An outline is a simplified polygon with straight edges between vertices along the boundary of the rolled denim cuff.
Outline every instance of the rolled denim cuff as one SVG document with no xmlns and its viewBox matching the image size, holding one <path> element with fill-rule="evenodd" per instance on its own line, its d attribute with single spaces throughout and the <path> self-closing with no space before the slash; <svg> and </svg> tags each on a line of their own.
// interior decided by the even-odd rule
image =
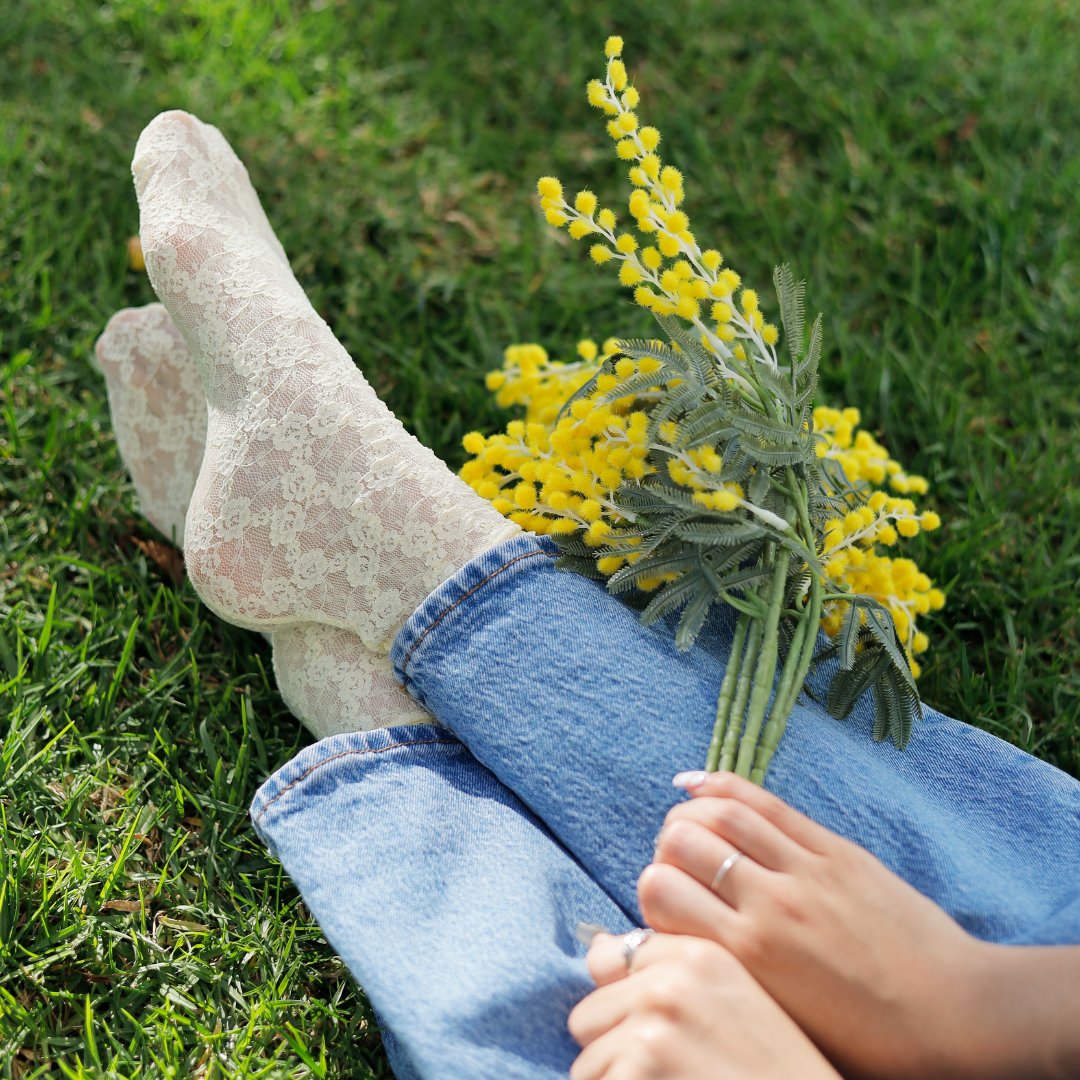
<svg viewBox="0 0 1080 1080">
<path fill-rule="evenodd" d="M 410 678 L 410 664 L 432 633 L 438 631 L 443 638 L 452 638 L 459 622 L 468 615 L 468 604 L 482 590 L 504 585 L 509 577 L 528 573 L 538 561 L 550 565 L 558 554 L 557 546 L 549 538 L 524 533 L 493 547 L 472 560 L 434 590 L 412 614 L 396 637 L 391 649 L 390 658 L 398 678 L 420 704 L 424 704 L 423 688 Z"/>
<path fill-rule="evenodd" d="M 274 825 L 298 805 L 306 812 L 312 800 L 328 797 L 362 779 L 365 771 L 373 767 L 375 756 L 392 752 L 397 764 L 404 769 L 416 764 L 430 762 L 431 755 L 420 749 L 442 745 L 460 750 L 461 744 L 452 733 L 436 724 L 418 724 L 376 729 L 333 736 L 306 747 L 269 777 L 256 792 L 249 810 L 257 832 L 273 852 Z"/>
<path fill-rule="evenodd" d="M 391 1063 L 398 1077 L 519 1077 L 529 1080 L 563 1079 L 578 1051 L 565 1026 L 569 1011 L 592 987 L 575 929 L 579 921 L 598 924 L 618 934 L 631 928 L 624 915 L 541 823 L 446 730 L 435 725 L 412 725 L 333 736 L 305 749 L 266 782 L 255 797 L 251 812 L 259 833 L 282 862 L 329 941 L 367 993 L 380 1022 Z"/>
</svg>

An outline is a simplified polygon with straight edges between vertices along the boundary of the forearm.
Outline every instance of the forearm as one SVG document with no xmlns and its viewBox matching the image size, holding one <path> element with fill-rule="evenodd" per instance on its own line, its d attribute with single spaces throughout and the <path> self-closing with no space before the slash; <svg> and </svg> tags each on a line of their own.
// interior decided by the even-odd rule
<svg viewBox="0 0 1080 1080">
<path fill-rule="evenodd" d="M 1080 1075 L 1080 946 L 1033 947 L 982 945 L 963 1012 L 964 1020 L 957 1030 L 953 1047 L 958 1075 L 977 1077 L 981 1080 L 1028 1078 L 1072 1078 Z"/>
</svg>

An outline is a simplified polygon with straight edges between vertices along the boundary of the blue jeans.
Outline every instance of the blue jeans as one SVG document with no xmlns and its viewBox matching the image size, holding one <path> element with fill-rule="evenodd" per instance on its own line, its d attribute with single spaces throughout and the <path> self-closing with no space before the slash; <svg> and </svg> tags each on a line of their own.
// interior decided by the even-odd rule
<svg viewBox="0 0 1080 1080">
<path fill-rule="evenodd" d="M 372 999 L 398 1076 L 539 1077 L 564 1075 L 576 1051 L 565 1032 L 565 1014 L 590 986 L 573 929 L 580 919 L 621 931 L 639 922 L 635 886 L 666 812 L 679 796 L 669 782 L 676 771 L 701 767 L 733 626 L 719 613 L 698 646 L 684 654 L 675 650 L 670 626 L 647 629 L 598 583 L 554 569 L 552 544 L 526 535 L 492 548 L 430 594 L 396 638 L 391 657 L 400 680 L 440 723 L 330 738 L 308 748 L 265 783 L 252 805 L 255 824 L 299 887 L 310 909 Z M 806 695 L 796 707 L 768 777 L 767 787 L 816 821 L 861 844 L 979 937 L 1003 943 L 1080 943 L 1080 782 L 985 733 L 930 710 L 905 751 L 872 742 L 866 701 L 842 724 Z M 820 696 L 827 670 L 809 688 Z"/>
</svg>

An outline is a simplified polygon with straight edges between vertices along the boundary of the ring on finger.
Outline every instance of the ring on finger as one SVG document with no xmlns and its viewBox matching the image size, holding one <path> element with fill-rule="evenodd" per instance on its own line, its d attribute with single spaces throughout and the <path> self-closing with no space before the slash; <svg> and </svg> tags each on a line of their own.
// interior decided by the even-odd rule
<svg viewBox="0 0 1080 1080">
<path fill-rule="evenodd" d="M 648 928 L 638 928 L 625 935 L 623 939 L 623 955 L 628 974 L 632 969 L 632 963 L 637 951 L 652 935 L 654 931 Z"/>
<path fill-rule="evenodd" d="M 743 856 L 741 851 L 735 850 L 723 860 L 711 883 L 710 888 L 712 892 L 717 893 L 723 881 Z"/>
</svg>

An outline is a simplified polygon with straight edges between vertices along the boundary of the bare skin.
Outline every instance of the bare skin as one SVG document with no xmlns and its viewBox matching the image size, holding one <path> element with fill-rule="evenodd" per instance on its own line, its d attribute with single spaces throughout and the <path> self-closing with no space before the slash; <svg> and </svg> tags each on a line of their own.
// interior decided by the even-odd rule
<svg viewBox="0 0 1080 1080">
<path fill-rule="evenodd" d="M 1076 1077 L 1080 1072 L 1080 947 L 1029 948 L 989 945 L 970 936 L 943 911 L 888 870 L 868 852 L 821 827 L 760 788 L 730 774 L 714 774 L 688 786 L 695 798 L 670 810 L 652 863 L 639 879 L 639 900 L 648 925 L 666 933 L 702 936 L 721 945 L 737 959 L 846 1075 L 882 1077 Z M 711 887 L 719 866 L 734 850 L 744 853 L 713 891 Z"/>
<path fill-rule="evenodd" d="M 593 943 L 588 956 L 589 970 L 600 987 L 577 1005 L 568 1021 L 569 1031 L 584 1049 L 569 1072 L 571 1080 L 786 1080 L 837 1080 L 838 1075 L 810 1040 L 727 951 L 713 943 L 691 937 L 656 934 L 638 949 L 628 972 L 622 949 L 622 939 L 600 934 Z"/>
</svg>

